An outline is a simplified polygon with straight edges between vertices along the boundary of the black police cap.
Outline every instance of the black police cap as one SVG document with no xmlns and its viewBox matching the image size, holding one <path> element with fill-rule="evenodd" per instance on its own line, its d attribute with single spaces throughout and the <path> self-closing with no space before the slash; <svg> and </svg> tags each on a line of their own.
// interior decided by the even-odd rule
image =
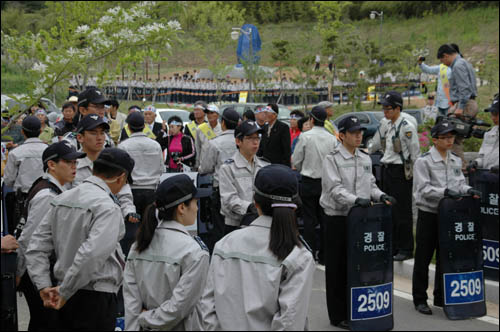
<svg viewBox="0 0 500 332">
<path fill-rule="evenodd" d="M 83 105 L 91 103 L 96 104 L 103 104 L 108 102 L 109 101 L 99 89 L 95 88 L 87 88 L 87 89 L 78 95 L 78 105 Z"/>
<path fill-rule="evenodd" d="M 41 123 L 39 119 L 35 116 L 27 116 L 22 122 L 22 128 L 23 130 L 31 133 L 35 133 L 40 131 L 41 127 Z"/>
<path fill-rule="evenodd" d="M 63 140 L 52 144 L 43 151 L 42 158 L 43 164 L 46 164 L 48 161 L 58 159 L 70 160 L 74 160 L 86 157 L 86 153 L 78 152 L 74 146 L 70 142 Z"/>
<path fill-rule="evenodd" d="M 365 130 L 367 129 L 363 126 L 362 126 L 360 121 L 357 117 L 353 116 L 348 116 L 340 121 L 338 127 L 339 132 L 347 132 L 345 131 L 353 132 L 359 130 Z"/>
<path fill-rule="evenodd" d="M 313 107 L 309 114 L 316 122 L 324 123 L 324 122 L 327 118 L 327 113 L 325 108 L 317 105 Z"/>
<path fill-rule="evenodd" d="M 403 106 L 403 101 L 402 97 L 400 93 L 396 91 L 389 91 L 383 95 L 378 103 L 384 106 L 390 106 L 395 107 L 399 106 L 402 110 Z"/>
<path fill-rule="evenodd" d="M 256 193 L 277 203 L 292 204 L 298 199 L 298 182 L 296 173 L 286 166 L 278 164 L 272 164 L 263 168 L 257 173 L 254 184 L 254 188 Z"/>
<path fill-rule="evenodd" d="M 235 130 L 234 136 L 241 139 L 245 136 L 249 136 L 255 133 L 259 133 L 261 134 L 263 133 L 263 129 L 258 126 L 257 123 L 251 120 L 246 120 L 238 125 Z"/>
<path fill-rule="evenodd" d="M 443 119 L 443 120 L 434 125 L 431 130 L 431 136 L 436 139 L 439 135 L 443 135 L 451 132 L 452 133 L 456 133 L 456 130 L 452 122 L 448 121 L 447 119 Z"/>
<path fill-rule="evenodd" d="M 77 128 L 77 133 L 81 133 L 84 131 L 88 130 L 92 130 L 102 125 L 106 131 L 110 129 L 109 125 L 106 121 L 105 122 L 103 118 L 96 114 L 89 114 L 79 121 Z"/>
<path fill-rule="evenodd" d="M 168 178 L 159 185 L 156 191 L 156 205 L 159 211 L 163 211 L 195 198 L 207 197 L 211 195 L 211 189 L 205 188 L 196 188 L 193 183 L 190 177 L 184 174 L 180 174 Z"/>
<path fill-rule="evenodd" d="M 228 123 L 238 124 L 241 119 L 239 113 L 233 108 L 228 108 L 223 112 L 222 117 L 222 119 L 225 121 L 230 122 Z"/>
<path fill-rule="evenodd" d="M 127 121 L 128 124 L 131 129 L 140 131 L 144 129 L 145 124 L 144 117 L 141 112 L 133 112 L 128 116 Z"/>
<path fill-rule="evenodd" d="M 491 105 L 486 109 L 484 110 L 485 112 L 498 113 L 499 111 L 499 101 L 498 94 L 495 99 Z"/>
<path fill-rule="evenodd" d="M 94 162 L 95 163 L 103 165 L 117 169 L 127 172 L 128 180 L 128 184 L 133 184 L 132 173 L 133 169 L 135 165 L 135 162 L 126 151 L 116 148 L 106 148 L 102 150 L 98 157 Z"/>
</svg>

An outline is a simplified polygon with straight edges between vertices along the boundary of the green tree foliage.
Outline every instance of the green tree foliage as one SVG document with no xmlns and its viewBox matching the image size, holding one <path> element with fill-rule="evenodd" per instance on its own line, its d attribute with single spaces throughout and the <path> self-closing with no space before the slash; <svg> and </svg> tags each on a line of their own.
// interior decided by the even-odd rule
<svg viewBox="0 0 500 332">
<path fill-rule="evenodd" d="M 225 50 L 229 45 L 233 44 L 230 34 L 233 27 L 240 27 L 243 23 L 244 11 L 239 11 L 225 2 L 219 1 L 199 1 L 189 10 L 189 15 L 196 18 L 195 22 L 190 23 L 192 35 L 195 40 L 195 45 L 204 49 L 202 56 L 216 79 L 219 99 L 222 97 L 218 80 L 224 78 L 231 68 L 222 59 Z"/>
<path fill-rule="evenodd" d="M 14 31 L 10 36 L 2 31 L 2 50 L 6 58 L 16 63 L 24 63 L 33 79 L 30 83 L 26 98 L 19 101 L 26 105 L 35 104 L 42 97 L 53 91 L 57 85 L 67 86 L 70 78 L 81 73 L 85 76 L 97 74 L 99 85 L 105 82 L 124 67 L 131 67 L 132 62 L 141 61 L 146 57 L 157 59 L 172 47 L 172 43 L 180 42 L 179 34 L 181 29 L 179 22 L 166 20 L 165 18 L 152 18 L 156 2 L 140 2 L 126 9 L 118 6 L 105 10 L 103 2 L 46 2 L 49 9 L 57 15 L 57 24 L 49 30 L 41 30 L 36 35 L 29 31 L 22 35 Z M 84 79 L 82 90 L 86 84 Z"/>
</svg>

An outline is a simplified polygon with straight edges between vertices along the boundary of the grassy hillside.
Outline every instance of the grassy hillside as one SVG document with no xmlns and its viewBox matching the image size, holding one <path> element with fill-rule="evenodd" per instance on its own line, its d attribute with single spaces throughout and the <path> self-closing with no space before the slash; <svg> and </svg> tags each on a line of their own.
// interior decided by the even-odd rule
<svg viewBox="0 0 500 332">
<path fill-rule="evenodd" d="M 474 64 L 487 58 L 498 68 L 499 44 L 499 7 L 490 7 L 465 10 L 404 20 L 400 18 L 394 18 L 384 15 L 381 44 L 401 44 L 407 41 L 411 42 L 423 37 L 426 41 L 424 46 L 431 50 L 426 63 L 433 64 L 438 63 L 435 55 L 439 46 L 447 42 L 454 42 L 460 46 L 462 54 Z M 261 64 L 268 66 L 274 65 L 271 59 L 272 41 L 281 39 L 288 40 L 302 54 L 316 54 L 321 49 L 321 41 L 312 23 L 297 23 L 270 24 L 258 26 L 262 41 Z M 174 48 L 173 53 L 166 62 L 161 63 L 161 76 L 169 76 L 176 72 L 181 73 L 207 67 L 201 54 L 205 51 L 202 45 L 194 44 L 189 37 L 189 32 L 185 32 L 184 39 L 185 43 Z M 25 71 L 5 64 L 2 60 L 2 72 L 1 79 L 2 93 L 23 93 L 26 88 L 29 78 Z M 360 21 L 351 22 L 359 32 L 360 36 L 364 39 L 374 39 L 377 43 L 380 38 L 380 19 L 372 20 L 368 18 Z M 234 64 L 236 60 L 236 40 L 229 48 L 220 50 L 223 54 L 223 60 L 228 64 Z M 150 72 L 150 77 L 156 80 L 157 74 L 156 65 Z M 57 92 L 57 97 L 59 104 L 64 97 L 65 91 Z M 137 76 L 143 76 L 143 66 L 139 65 Z M 322 65 L 326 67 L 325 56 Z M 307 44 L 299 42 L 307 39 Z"/>
<path fill-rule="evenodd" d="M 426 47 L 430 49 L 430 60 L 436 62 L 437 48 L 444 43 L 453 42 L 459 45 L 463 54 L 474 62 L 481 60 L 488 54 L 495 54 L 498 60 L 499 48 L 499 13 L 498 8 L 477 8 L 464 11 L 460 11 L 405 20 L 385 16 L 383 22 L 382 43 L 400 44 L 406 41 L 413 41 L 422 36 L 427 39 Z M 296 45 L 303 35 L 307 36 L 308 44 L 301 47 L 305 53 L 314 54 L 321 49 L 321 40 L 315 31 L 313 23 L 296 23 L 270 24 L 258 27 L 262 41 L 262 47 L 261 56 L 263 65 L 273 65 L 270 54 L 272 50 L 272 41 L 282 39 L 287 40 Z M 172 69 L 180 71 L 204 67 L 203 59 L 199 54 L 203 48 L 199 44 L 196 48 L 187 38 L 185 46 L 176 49 L 166 65 Z M 368 19 L 355 22 L 351 22 L 359 32 L 360 36 L 365 39 L 379 40 L 380 19 L 372 20 Z M 223 51 L 225 60 L 229 63 L 234 63 L 236 59 L 236 40 L 233 46 Z"/>
</svg>

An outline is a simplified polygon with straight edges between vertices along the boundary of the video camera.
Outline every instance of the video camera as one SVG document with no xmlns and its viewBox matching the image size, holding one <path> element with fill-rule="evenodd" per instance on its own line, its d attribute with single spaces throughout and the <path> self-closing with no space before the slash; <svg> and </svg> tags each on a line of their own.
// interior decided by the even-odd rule
<svg viewBox="0 0 500 332">
<path fill-rule="evenodd" d="M 467 118 L 464 120 L 460 118 L 453 116 L 448 116 L 446 119 L 454 125 L 457 135 L 466 138 L 475 137 L 483 140 L 484 135 L 487 130 L 482 129 L 473 127 L 489 127 L 491 125 L 481 120 L 478 120 L 474 118 Z M 437 122 L 441 121 L 443 118 L 442 116 Z"/>
</svg>

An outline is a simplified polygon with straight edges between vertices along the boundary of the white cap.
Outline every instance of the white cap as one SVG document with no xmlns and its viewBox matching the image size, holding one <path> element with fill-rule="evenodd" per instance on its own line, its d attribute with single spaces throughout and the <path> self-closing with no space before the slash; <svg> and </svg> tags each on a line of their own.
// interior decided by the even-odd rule
<svg viewBox="0 0 500 332">
<path fill-rule="evenodd" d="M 219 108 L 215 105 L 213 104 L 209 104 L 207 107 L 207 112 L 214 112 L 218 114 L 220 114 Z"/>
</svg>

